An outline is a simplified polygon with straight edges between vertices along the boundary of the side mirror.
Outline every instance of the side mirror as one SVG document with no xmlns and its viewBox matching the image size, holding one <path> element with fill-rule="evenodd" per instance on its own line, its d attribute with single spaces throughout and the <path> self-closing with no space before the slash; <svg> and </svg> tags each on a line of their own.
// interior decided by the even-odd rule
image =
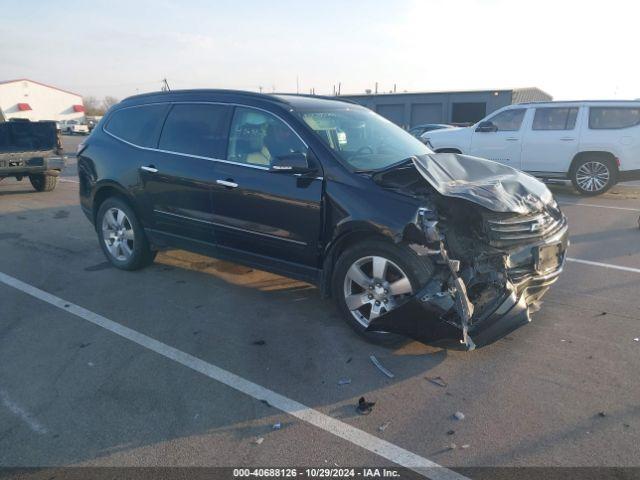
<svg viewBox="0 0 640 480">
<path fill-rule="evenodd" d="M 490 121 L 483 121 L 482 123 L 481 121 L 475 131 L 478 132 L 497 132 L 498 128 Z"/>
<path fill-rule="evenodd" d="M 314 169 L 310 168 L 306 153 L 295 152 L 293 153 L 287 154 L 275 157 L 271 159 L 270 171 L 276 173 L 307 173 Z"/>
</svg>

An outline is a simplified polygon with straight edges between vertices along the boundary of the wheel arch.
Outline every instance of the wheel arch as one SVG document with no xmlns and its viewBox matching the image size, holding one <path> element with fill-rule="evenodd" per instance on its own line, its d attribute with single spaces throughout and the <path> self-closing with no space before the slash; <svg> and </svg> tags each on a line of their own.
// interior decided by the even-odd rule
<svg viewBox="0 0 640 480">
<path fill-rule="evenodd" d="M 390 237 L 371 227 L 355 227 L 337 236 L 328 246 L 325 251 L 320 286 L 320 291 L 322 298 L 329 298 L 331 295 L 331 284 L 336 261 L 345 250 L 358 243 L 370 239 L 378 239 L 393 243 L 393 241 Z"/>
<path fill-rule="evenodd" d="M 112 197 L 117 197 L 126 202 L 134 211 L 134 212 L 142 224 L 142 219 L 134 198 L 132 196 L 124 187 L 116 182 L 110 181 L 103 181 L 96 186 L 93 196 L 92 203 L 92 215 L 94 226 L 96 223 L 96 217 L 100 208 L 100 207 L 105 200 Z"/>
<path fill-rule="evenodd" d="M 581 160 L 585 158 L 597 158 L 604 159 L 610 161 L 613 166 L 616 176 L 619 170 L 619 166 L 617 161 L 617 157 L 609 151 L 603 150 L 585 150 L 577 153 L 573 158 L 570 165 L 569 171 L 569 175 L 572 174 L 577 163 Z"/>
<path fill-rule="evenodd" d="M 444 147 L 446 148 L 439 148 L 434 151 L 437 153 L 449 153 L 462 154 L 462 151 L 458 148 L 448 147 Z"/>
</svg>

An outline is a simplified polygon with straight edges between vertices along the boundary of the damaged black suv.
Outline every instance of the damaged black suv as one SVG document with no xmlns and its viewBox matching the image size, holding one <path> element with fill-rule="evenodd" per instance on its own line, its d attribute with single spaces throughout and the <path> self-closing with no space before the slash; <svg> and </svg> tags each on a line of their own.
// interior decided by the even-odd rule
<svg viewBox="0 0 640 480">
<path fill-rule="evenodd" d="M 78 152 L 81 206 L 96 230 L 100 246 L 111 263 L 121 269 L 134 270 L 152 263 L 158 249 L 170 247 L 185 249 L 304 280 L 318 285 L 323 296 L 333 296 L 347 323 L 373 340 L 383 338 L 390 332 L 403 334 L 425 342 L 452 341 L 469 349 L 489 344 L 529 321 L 544 294 L 562 271 L 567 245 L 567 222 L 546 186 L 530 176 L 500 164 L 463 155 L 435 154 L 405 131 L 367 109 L 345 101 L 290 95 L 263 95 L 237 91 L 197 90 L 147 94 L 128 98 L 111 109 Z"/>
</svg>

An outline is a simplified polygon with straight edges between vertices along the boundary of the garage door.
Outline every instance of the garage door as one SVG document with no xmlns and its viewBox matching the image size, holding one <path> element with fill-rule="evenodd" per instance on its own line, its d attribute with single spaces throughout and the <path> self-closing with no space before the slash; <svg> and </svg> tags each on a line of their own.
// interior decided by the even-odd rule
<svg viewBox="0 0 640 480">
<path fill-rule="evenodd" d="M 444 120 L 442 115 L 443 107 L 441 103 L 424 103 L 422 104 L 413 104 L 411 108 L 411 126 L 429 123 L 440 123 Z"/>
<path fill-rule="evenodd" d="M 389 105 L 378 105 L 376 109 L 377 113 L 398 125 L 402 125 L 404 122 L 404 104 L 393 104 Z"/>
</svg>

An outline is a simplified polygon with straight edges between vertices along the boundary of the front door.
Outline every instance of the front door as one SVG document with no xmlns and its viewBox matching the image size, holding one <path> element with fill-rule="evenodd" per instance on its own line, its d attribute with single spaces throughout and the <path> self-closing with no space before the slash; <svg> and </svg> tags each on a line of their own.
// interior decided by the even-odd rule
<svg viewBox="0 0 640 480">
<path fill-rule="evenodd" d="M 320 168 L 314 175 L 304 176 L 282 172 L 273 172 L 268 169 L 272 158 L 296 152 L 306 153 L 311 157 L 308 147 L 290 127 L 277 117 L 264 111 L 245 107 L 236 107 L 230 130 L 227 160 L 216 165 L 217 182 L 213 190 L 213 205 L 216 241 L 222 252 L 226 252 L 231 257 L 244 258 L 248 255 L 256 262 L 264 261 L 273 268 L 272 261 L 295 269 L 299 267 L 312 269 L 318 267 L 318 247 L 321 225 L 321 202 L 323 186 L 322 174 Z"/>
<path fill-rule="evenodd" d="M 523 139 L 522 156 L 522 170 L 537 173 L 546 172 L 556 173 L 564 175 L 569 169 L 571 162 L 578 150 L 578 133 L 580 129 L 579 107 L 575 106 L 545 107 L 536 108 L 531 128 L 526 131 Z"/>
<path fill-rule="evenodd" d="M 523 124 L 527 115 L 527 108 L 516 108 L 502 111 L 482 122 L 477 126 L 472 136 L 472 141 L 470 150 L 471 155 L 487 159 L 519 169 L 521 164 L 521 152 L 523 133 Z"/>
<path fill-rule="evenodd" d="M 153 224 L 152 228 L 174 237 L 214 244 L 212 200 L 213 187 L 219 176 L 216 159 L 223 158 L 225 154 L 228 128 L 233 108 L 227 105 L 207 104 L 175 104 L 170 110 L 163 127 L 157 149 L 149 163 L 141 166 L 141 176 L 148 209 L 152 211 Z"/>
</svg>

